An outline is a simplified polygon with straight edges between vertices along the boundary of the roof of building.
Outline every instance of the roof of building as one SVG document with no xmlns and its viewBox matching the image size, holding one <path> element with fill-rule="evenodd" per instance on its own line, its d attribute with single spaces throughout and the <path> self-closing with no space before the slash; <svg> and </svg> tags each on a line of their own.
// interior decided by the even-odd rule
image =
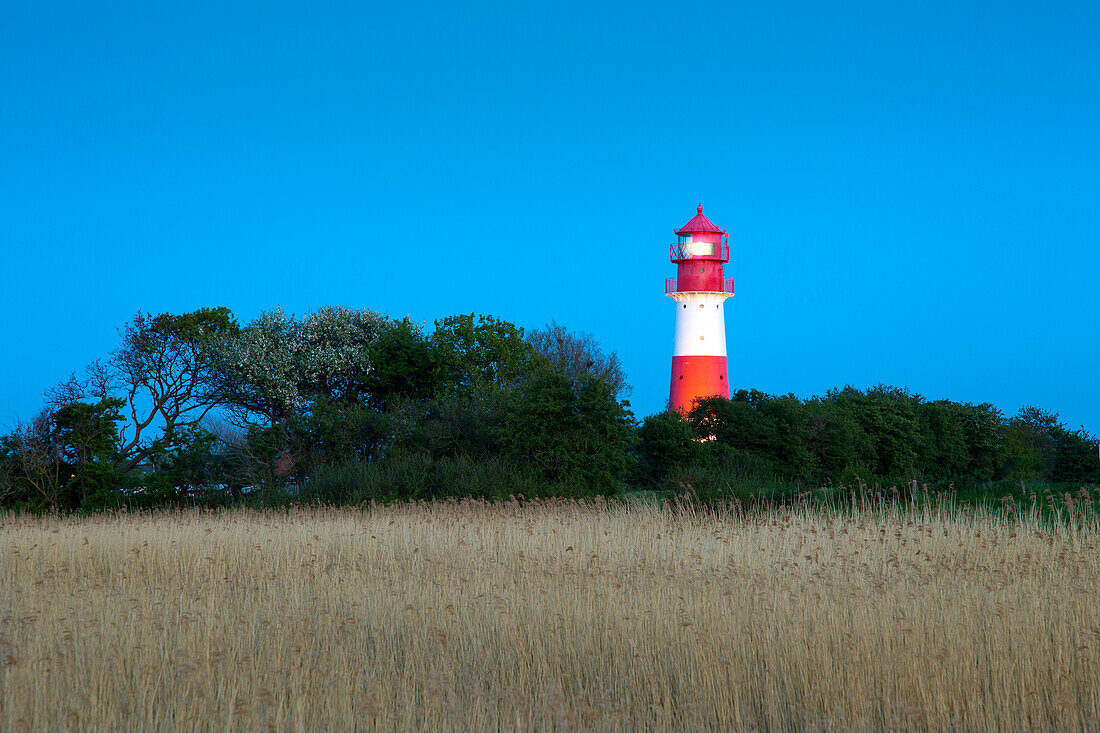
<svg viewBox="0 0 1100 733">
<path fill-rule="evenodd" d="M 720 228 L 708 220 L 702 213 L 703 207 L 701 203 L 697 206 L 697 214 L 688 222 L 682 227 L 673 233 L 681 235 L 692 233 L 718 233 L 725 234 L 727 231 Z"/>
</svg>

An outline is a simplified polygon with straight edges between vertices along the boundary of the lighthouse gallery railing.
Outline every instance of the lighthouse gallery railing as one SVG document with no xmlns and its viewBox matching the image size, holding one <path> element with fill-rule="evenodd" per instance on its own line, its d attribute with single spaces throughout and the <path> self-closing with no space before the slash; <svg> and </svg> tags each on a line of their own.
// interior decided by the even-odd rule
<svg viewBox="0 0 1100 733">
<path fill-rule="evenodd" d="M 670 260 L 675 262 L 700 257 L 712 258 L 716 257 L 725 261 L 729 261 L 729 243 L 685 242 L 670 244 Z"/>
<path fill-rule="evenodd" d="M 677 285 L 677 278 L 667 278 L 665 281 L 665 294 L 681 292 L 721 292 L 734 294 L 734 279 L 730 278 L 723 279 L 721 290 L 715 290 L 709 289 L 704 291 L 694 290 L 681 290 Z"/>
</svg>

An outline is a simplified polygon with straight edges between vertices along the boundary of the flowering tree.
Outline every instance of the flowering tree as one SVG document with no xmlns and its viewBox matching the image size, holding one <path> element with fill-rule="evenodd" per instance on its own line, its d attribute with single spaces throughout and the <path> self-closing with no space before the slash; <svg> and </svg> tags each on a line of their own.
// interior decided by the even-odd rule
<svg viewBox="0 0 1100 733">
<path fill-rule="evenodd" d="M 367 388 L 366 381 L 372 371 L 370 348 L 388 326 L 388 318 L 372 311 L 333 307 L 324 307 L 299 319 L 287 315 L 279 308 L 261 314 L 245 327 L 220 339 L 214 347 L 218 363 L 216 389 L 238 422 L 247 424 L 259 419 L 270 424 L 282 424 L 309 408 L 310 403 L 320 397 L 351 403 L 360 403 Z"/>
<path fill-rule="evenodd" d="M 301 399 L 298 389 L 293 324 L 279 308 L 262 314 L 235 333 L 222 335 L 213 345 L 216 361 L 215 391 L 219 394 L 237 422 L 248 423 L 255 414 L 273 423 L 285 420 L 301 406 Z"/>
<path fill-rule="evenodd" d="M 388 317 L 368 310 L 356 310 L 340 307 L 324 307 L 304 317 L 298 326 L 296 343 L 298 351 L 299 378 L 301 387 L 309 397 L 323 396 L 333 400 L 357 404 L 365 397 L 366 381 L 373 369 L 370 352 L 371 346 L 389 326 Z"/>
</svg>

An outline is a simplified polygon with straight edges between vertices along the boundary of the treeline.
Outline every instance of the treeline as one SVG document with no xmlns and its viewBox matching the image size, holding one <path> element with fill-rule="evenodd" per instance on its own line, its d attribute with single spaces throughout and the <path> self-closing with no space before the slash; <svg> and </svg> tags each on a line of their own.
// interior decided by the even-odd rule
<svg viewBox="0 0 1100 733">
<path fill-rule="evenodd" d="M 649 416 L 639 429 L 639 452 L 650 484 L 669 490 L 688 488 L 703 495 L 717 496 L 763 488 L 854 485 L 907 486 L 915 482 L 943 489 L 978 487 L 998 482 L 1094 483 L 1100 481 L 1100 458 L 1097 438 L 1082 429 L 1073 430 L 1061 423 L 1055 413 L 1028 406 L 1009 419 L 991 405 L 925 399 L 902 388 L 879 386 L 864 391 L 849 387 L 804 400 L 792 395 L 778 396 L 740 389 L 728 399 L 712 398 L 700 401 L 686 418 L 674 412 Z"/>
<path fill-rule="evenodd" d="M 138 315 L 121 330 L 119 348 L 47 392 L 44 410 L 0 439 L 0 507 L 70 511 L 110 508 L 280 499 L 340 503 L 445 497 L 614 496 L 631 489 L 655 489 L 717 500 L 755 489 L 878 481 L 971 485 L 1003 480 L 1100 481 L 1096 437 L 1064 427 L 1053 413 L 1028 407 L 1009 420 L 991 406 L 927 400 L 899 388 L 845 389 L 807 400 L 746 391 L 702 401 L 688 416 L 662 412 L 637 423 L 629 408 L 627 379 L 615 354 L 604 354 L 593 339 L 553 324 L 530 333 L 490 316 L 458 315 L 438 320 L 430 332 L 411 322 L 369 311 L 326 307 L 298 319 L 274 309 L 241 326 L 225 307 L 182 314 Z"/>
<path fill-rule="evenodd" d="M 509 497 L 615 495 L 629 472 L 634 422 L 624 395 L 628 388 L 617 357 L 603 354 L 591 337 L 573 334 L 555 323 L 526 335 L 512 324 L 488 316 L 458 315 L 438 320 L 430 334 L 410 320 L 395 320 L 373 311 L 326 307 L 299 319 L 274 309 L 241 326 L 225 307 L 184 314 L 138 315 L 120 331 L 121 344 L 114 352 L 47 392 L 46 407 L 35 419 L 0 439 L 0 506 L 62 511 L 234 500 L 248 495 L 339 502 L 446 496 Z"/>
</svg>

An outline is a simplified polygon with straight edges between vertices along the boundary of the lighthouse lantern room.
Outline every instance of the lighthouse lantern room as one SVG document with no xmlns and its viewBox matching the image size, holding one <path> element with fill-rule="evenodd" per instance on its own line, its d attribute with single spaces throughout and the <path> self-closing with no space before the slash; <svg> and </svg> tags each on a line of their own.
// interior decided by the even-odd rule
<svg viewBox="0 0 1100 733">
<path fill-rule="evenodd" d="M 728 233 L 706 219 L 700 203 L 696 216 L 675 232 L 678 241 L 670 246 L 670 261 L 677 265 L 676 278 L 665 279 L 665 294 L 676 302 L 676 310 L 669 408 L 685 414 L 692 408 L 696 399 L 716 395 L 728 398 L 729 394 L 723 302 L 734 294 L 734 280 L 725 277 L 723 267 L 729 260 Z"/>
</svg>

